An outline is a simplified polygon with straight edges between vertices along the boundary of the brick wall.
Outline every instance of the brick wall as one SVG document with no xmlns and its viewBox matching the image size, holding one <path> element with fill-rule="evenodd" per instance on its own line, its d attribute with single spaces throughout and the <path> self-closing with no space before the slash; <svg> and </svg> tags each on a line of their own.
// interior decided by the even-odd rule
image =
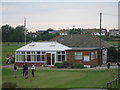
<svg viewBox="0 0 120 90">
<path fill-rule="evenodd" d="M 43 65 L 46 66 L 48 64 L 40 62 L 25 62 L 26 64 L 31 67 L 33 63 L 34 63 L 35 66 L 40 67 Z M 24 63 L 24 62 L 16 62 L 16 64 L 18 67 L 22 67 Z"/>
<path fill-rule="evenodd" d="M 85 65 L 90 65 L 91 67 L 94 66 L 98 65 L 98 59 L 95 59 L 91 60 L 91 52 L 94 52 L 98 50 L 93 50 L 95 51 L 65 51 L 67 52 L 66 57 L 67 55 L 67 60 L 74 63 L 77 63 Z M 83 53 L 82 56 L 82 60 L 75 60 L 75 52 L 82 52 Z M 90 56 L 90 61 L 88 62 L 84 61 L 84 56 Z"/>
</svg>

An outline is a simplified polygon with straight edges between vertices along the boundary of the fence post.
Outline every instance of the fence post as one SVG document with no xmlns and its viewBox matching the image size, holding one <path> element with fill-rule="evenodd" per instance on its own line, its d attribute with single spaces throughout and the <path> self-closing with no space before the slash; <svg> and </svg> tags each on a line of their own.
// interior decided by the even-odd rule
<svg viewBox="0 0 120 90">
<path fill-rule="evenodd" d="M 112 82 L 110 82 L 110 90 L 112 87 Z"/>
<path fill-rule="evenodd" d="M 107 89 L 109 89 L 109 82 L 107 82 Z"/>
<path fill-rule="evenodd" d="M 118 83 L 118 78 L 115 79 L 116 83 L 116 87 Z"/>
</svg>

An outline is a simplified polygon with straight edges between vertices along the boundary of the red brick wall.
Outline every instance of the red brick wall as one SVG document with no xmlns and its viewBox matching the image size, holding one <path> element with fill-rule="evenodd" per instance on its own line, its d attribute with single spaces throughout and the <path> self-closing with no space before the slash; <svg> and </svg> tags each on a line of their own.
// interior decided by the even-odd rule
<svg viewBox="0 0 120 90">
<path fill-rule="evenodd" d="M 40 67 L 43 65 L 46 66 L 47 64 L 45 62 L 45 64 L 41 62 L 26 62 L 25 63 L 29 66 L 33 66 L 31 65 L 34 63 L 35 66 Z M 24 63 L 24 62 L 17 62 L 16 63 L 17 66 L 22 67 Z"/>
<path fill-rule="evenodd" d="M 79 63 L 80 64 L 93 66 L 98 65 L 98 59 L 91 60 L 91 52 L 95 52 L 96 50 L 92 51 L 66 51 L 67 60 L 74 63 Z M 75 52 L 82 52 L 83 54 L 82 53 L 83 57 L 82 55 L 82 60 L 75 60 Z M 90 56 L 90 61 L 89 62 L 85 62 L 84 60 L 84 56 L 86 56 L 86 55 Z"/>
</svg>

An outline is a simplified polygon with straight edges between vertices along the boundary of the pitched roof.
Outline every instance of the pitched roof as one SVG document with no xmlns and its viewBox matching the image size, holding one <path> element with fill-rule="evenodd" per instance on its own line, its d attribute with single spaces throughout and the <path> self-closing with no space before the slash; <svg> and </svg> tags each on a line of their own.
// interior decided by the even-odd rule
<svg viewBox="0 0 120 90">
<path fill-rule="evenodd" d="M 34 42 L 29 44 L 28 44 L 16 50 L 17 51 L 62 51 L 70 49 L 72 49 L 68 47 L 57 42 Z"/>
<path fill-rule="evenodd" d="M 74 34 L 74 35 L 60 36 L 54 37 L 56 38 L 51 39 L 51 41 L 56 41 L 65 45 L 72 48 L 99 48 L 100 46 L 100 41 L 99 37 L 93 35 L 85 34 Z M 103 40 L 101 40 L 101 44 L 102 48 L 108 48 L 112 45 Z"/>
</svg>

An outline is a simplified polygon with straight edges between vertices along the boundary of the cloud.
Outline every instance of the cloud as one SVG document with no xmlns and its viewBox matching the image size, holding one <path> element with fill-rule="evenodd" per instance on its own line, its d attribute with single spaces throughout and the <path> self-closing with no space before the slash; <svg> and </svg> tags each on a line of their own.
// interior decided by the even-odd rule
<svg viewBox="0 0 120 90">
<path fill-rule="evenodd" d="M 95 27 L 99 27 L 99 13 L 102 12 L 103 12 L 103 18 L 104 20 L 103 27 L 109 28 L 110 27 L 117 27 L 117 3 L 96 3 L 98 2 L 90 3 L 84 3 L 86 2 L 78 3 L 55 3 L 57 2 L 52 3 L 48 3 L 42 2 L 38 3 L 34 2 L 20 2 L 22 3 L 14 2 L 7 2 L 3 3 L 3 24 L 10 24 L 15 26 L 21 24 L 23 24 L 23 20 L 25 16 L 27 19 L 27 25 L 28 29 L 32 31 L 32 30 L 45 29 L 51 27 L 53 27 L 53 29 L 68 28 L 72 26 L 72 25 L 76 25 L 77 27 L 84 28 Z M 109 21 L 110 19 L 111 21 L 111 22 Z"/>
</svg>

